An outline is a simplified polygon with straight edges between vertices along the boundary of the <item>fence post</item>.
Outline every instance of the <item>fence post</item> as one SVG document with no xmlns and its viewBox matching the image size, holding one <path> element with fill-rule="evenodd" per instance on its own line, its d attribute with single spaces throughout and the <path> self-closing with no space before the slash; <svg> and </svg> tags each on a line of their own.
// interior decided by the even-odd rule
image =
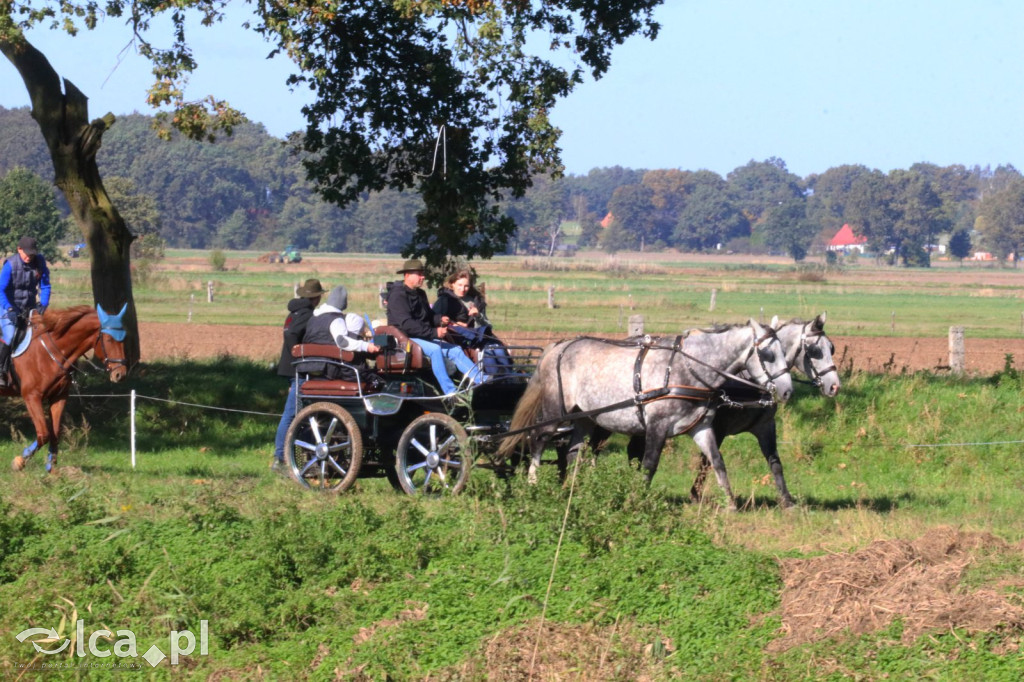
<svg viewBox="0 0 1024 682">
<path fill-rule="evenodd" d="M 187 322 L 191 322 L 192 319 L 193 307 L 195 299 L 195 295 L 193 292 L 190 296 L 188 315 Z"/>
<path fill-rule="evenodd" d="M 895 311 L 892 311 L 891 316 L 891 333 L 895 335 L 895 323 L 896 315 Z"/>
<path fill-rule="evenodd" d="M 214 287 L 212 281 L 208 281 L 207 286 L 207 297 L 208 303 L 212 303 L 214 295 L 213 296 Z"/>
<path fill-rule="evenodd" d="M 382 280 L 379 285 L 378 294 L 379 292 L 378 301 L 378 306 L 382 309 L 386 307 L 385 303 L 386 285 Z"/>
<path fill-rule="evenodd" d="M 714 312 L 716 305 L 716 300 L 717 290 L 712 288 L 711 293 L 709 309 L 709 312 Z"/>
<path fill-rule="evenodd" d="M 130 447 L 131 453 L 131 466 L 134 471 L 136 464 L 136 390 L 132 388 L 130 395 L 130 435 L 131 443 Z"/>
<path fill-rule="evenodd" d="M 951 326 L 949 329 L 949 364 L 951 371 L 955 374 L 962 374 L 965 369 L 965 347 L 964 326 Z"/>
<path fill-rule="evenodd" d="M 631 315 L 628 319 L 628 337 L 636 337 L 644 335 L 644 315 Z"/>
<path fill-rule="evenodd" d="M 554 309 L 558 307 L 555 302 L 554 295 L 555 289 L 554 285 L 549 285 L 547 292 L 548 297 L 547 302 L 547 307 L 550 309 Z"/>
</svg>

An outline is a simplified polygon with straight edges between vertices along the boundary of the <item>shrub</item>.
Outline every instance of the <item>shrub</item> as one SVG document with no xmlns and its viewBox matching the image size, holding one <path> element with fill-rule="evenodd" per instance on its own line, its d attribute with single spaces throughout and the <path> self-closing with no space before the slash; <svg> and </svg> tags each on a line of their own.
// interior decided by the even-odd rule
<svg viewBox="0 0 1024 682">
<path fill-rule="evenodd" d="M 209 261 L 212 267 L 216 271 L 224 271 L 226 268 L 226 256 L 221 249 L 215 249 L 210 252 Z"/>
</svg>

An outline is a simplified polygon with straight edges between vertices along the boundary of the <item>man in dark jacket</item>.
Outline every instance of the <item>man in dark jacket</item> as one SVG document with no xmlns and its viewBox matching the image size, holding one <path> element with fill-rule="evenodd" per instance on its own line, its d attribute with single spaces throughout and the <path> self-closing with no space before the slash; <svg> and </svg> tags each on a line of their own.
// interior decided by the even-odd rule
<svg viewBox="0 0 1024 682">
<path fill-rule="evenodd" d="M 277 371 L 278 375 L 289 378 L 290 386 L 286 402 L 276 435 L 273 468 L 286 474 L 284 455 L 285 439 L 288 428 L 296 414 L 296 395 L 298 388 L 298 379 L 292 361 L 291 350 L 293 346 L 302 343 L 309 322 L 325 291 L 318 279 L 309 279 L 296 290 L 296 297 L 287 304 L 289 314 L 284 323 L 282 352 Z"/>
<path fill-rule="evenodd" d="M 388 295 L 387 312 L 388 324 L 397 327 L 421 348 L 430 361 L 431 368 L 444 394 L 451 394 L 457 391 L 455 384 L 447 374 L 445 358 L 452 360 L 460 372 L 475 384 L 482 383 L 484 377 L 473 361 L 468 358 L 460 347 L 444 340 L 450 318 L 434 315 L 425 292 L 421 288 L 425 280 L 423 264 L 417 259 L 407 260 L 397 274 L 403 275 L 403 283 L 392 287 Z"/>
</svg>

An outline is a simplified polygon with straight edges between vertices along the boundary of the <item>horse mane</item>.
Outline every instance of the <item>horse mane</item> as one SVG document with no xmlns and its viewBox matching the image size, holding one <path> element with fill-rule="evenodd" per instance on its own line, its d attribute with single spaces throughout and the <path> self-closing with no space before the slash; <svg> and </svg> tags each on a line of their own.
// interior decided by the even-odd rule
<svg viewBox="0 0 1024 682">
<path fill-rule="evenodd" d="M 697 333 L 716 334 L 723 333 L 740 327 L 744 327 L 749 324 L 745 322 L 743 323 L 717 323 L 707 327 L 688 330 L 687 334 Z"/>
<path fill-rule="evenodd" d="M 41 317 L 41 323 L 44 330 L 57 335 L 63 335 L 68 329 L 79 321 L 86 315 L 95 312 L 91 306 L 83 305 L 57 310 L 49 310 Z"/>
</svg>

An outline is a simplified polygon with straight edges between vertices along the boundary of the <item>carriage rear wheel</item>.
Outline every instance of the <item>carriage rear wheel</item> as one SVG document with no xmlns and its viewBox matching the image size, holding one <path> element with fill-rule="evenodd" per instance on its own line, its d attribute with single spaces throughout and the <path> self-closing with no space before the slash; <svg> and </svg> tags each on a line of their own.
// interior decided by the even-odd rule
<svg viewBox="0 0 1024 682">
<path fill-rule="evenodd" d="M 363 450 L 362 437 L 357 423 L 348 411 L 336 404 L 328 402 L 319 402 L 307 406 L 299 411 L 287 431 L 285 461 L 293 478 L 305 487 L 323 492 L 338 493 L 348 489 L 356 480 L 362 461 Z"/>
<path fill-rule="evenodd" d="M 407 494 L 454 495 L 462 491 L 467 483 L 473 458 L 468 437 L 462 426 L 451 416 L 441 413 L 430 413 L 413 420 L 404 431 L 398 444 L 396 456 L 396 469 L 400 486 Z"/>
</svg>

